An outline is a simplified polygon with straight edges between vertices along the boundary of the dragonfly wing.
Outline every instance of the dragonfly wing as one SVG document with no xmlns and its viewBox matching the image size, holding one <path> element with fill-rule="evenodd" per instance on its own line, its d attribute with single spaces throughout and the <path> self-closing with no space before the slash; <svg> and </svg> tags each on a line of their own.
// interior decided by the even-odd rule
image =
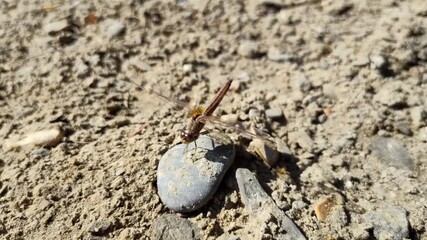
<svg viewBox="0 0 427 240">
<path fill-rule="evenodd" d="M 266 133 L 258 129 L 254 129 L 255 133 L 251 132 L 244 127 L 242 123 L 243 122 L 235 121 L 223 121 L 220 117 L 216 116 L 201 116 L 197 119 L 207 124 L 212 124 L 212 125 L 227 129 L 231 129 L 240 134 L 248 138 L 257 138 L 262 140 L 271 141 L 273 141 L 269 139 L 272 138 Z"/>
<path fill-rule="evenodd" d="M 169 96 L 169 97 L 159 91 L 153 89 L 152 87 L 143 85 L 144 86 L 139 85 L 133 81 L 132 80 L 128 80 L 138 88 L 150 94 L 152 94 L 156 96 L 165 102 L 171 105 L 174 109 L 179 110 L 184 110 L 184 108 L 187 112 L 191 112 L 193 110 L 192 109 L 189 103 L 185 101 L 179 100 L 175 98 Z"/>
</svg>

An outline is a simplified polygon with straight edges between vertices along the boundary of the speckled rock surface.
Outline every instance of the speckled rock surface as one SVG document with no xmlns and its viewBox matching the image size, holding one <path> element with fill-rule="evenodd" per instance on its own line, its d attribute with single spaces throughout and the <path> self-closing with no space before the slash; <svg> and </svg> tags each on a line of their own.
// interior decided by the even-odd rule
<svg viewBox="0 0 427 240">
<path fill-rule="evenodd" d="M 195 210 L 201 207 L 212 198 L 224 175 L 233 162 L 235 154 L 235 149 L 229 138 L 219 134 L 214 139 L 205 135 L 200 136 L 197 140 L 188 144 L 180 144 L 173 147 L 164 154 L 160 160 L 157 172 L 157 185 L 160 198 L 163 203 L 170 209 L 177 212 L 187 212 Z"/>
</svg>

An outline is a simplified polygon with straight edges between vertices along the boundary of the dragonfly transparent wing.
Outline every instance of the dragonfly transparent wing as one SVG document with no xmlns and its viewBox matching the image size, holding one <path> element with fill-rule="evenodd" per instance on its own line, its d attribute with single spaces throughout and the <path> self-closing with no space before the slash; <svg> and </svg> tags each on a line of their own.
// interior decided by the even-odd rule
<svg viewBox="0 0 427 240">
<path fill-rule="evenodd" d="M 254 129 L 255 133 L 251 132 L 244 127 L 242 123 L 243 122 L 235 121 L 225 121 L 220 118 L 221 117 L 215 116 L 200 116 L 197 121 L 201 121 L 207 124 L 211 124 L 215 126 L 217 126 L 221 128 L 230 129 L 246 137 L 251 139 L 256 138 L 267 141 L 272 141 L 270 136 L 266 133 L 258 129 Z"/>
<path fill-rule="evenodd" d="M 152 87 L 148 86 L 141 86 L 131 80 L 128 80 L 138 88 L 148 93 L 156 96 L 161 99 L 165 102 L 171 105 L 174 109 L 179 110 L 184 110 L 184 108 L 187 112 L 191 112 L 193 109 L 188 102 L 180 100 L 177 99 L 169 96 L 167 96 L 159 91 L 154 90 Z"/>
</svg>

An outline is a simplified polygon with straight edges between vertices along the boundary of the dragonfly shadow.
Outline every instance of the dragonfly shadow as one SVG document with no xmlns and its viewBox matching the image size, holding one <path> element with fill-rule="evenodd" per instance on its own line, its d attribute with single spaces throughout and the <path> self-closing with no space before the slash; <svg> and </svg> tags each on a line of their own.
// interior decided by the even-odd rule
<svg viewBox="0 0 427 240">
<path fill-rule="evenodd" d="M 231 156 L 232 158 L 234 154 L 232 152 L 234 151 L 234 147 L 232 144 L 228 144 L 226 145 L 222 145 L 216 146 L 212 149 L 211 150 L 207 149 L 204 157 L 209 161 L 226 163 L 225 161 L 232 161 L 232 159 L 227 159 Z"/>
</svg>

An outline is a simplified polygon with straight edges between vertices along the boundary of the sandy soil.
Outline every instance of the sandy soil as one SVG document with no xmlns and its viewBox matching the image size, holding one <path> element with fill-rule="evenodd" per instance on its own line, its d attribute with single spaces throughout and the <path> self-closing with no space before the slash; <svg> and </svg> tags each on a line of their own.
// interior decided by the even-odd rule
<svg viewBox="0 0 427 240">
<path fill-rule="evenodd" d="M 161 155 L 179 141 L 178 130 L 187 125 L 184 113 L 177 112 L 160 100 L 141 91 L 128 81 L 152 84 L 166 94 L 205 103 L 229 76 L 236 79 L 216 114 L 235 116 L 247 126 L 256 126 L 282 142 L 282 154 L 277 165 L 270 169 L 246 149 L 249 139 L 240 139 L 230 131 L 238 149 L 236 160 L 214 197 L 205 207 L 191 214 L 172 214 L 189 220 L 196 225 L 202 239 L 239 236 L 245 239 L 258 238 L 245 229 L 250 217 L 241 201 L 235 177 L 236 168 L 243 167 L 255 172 L 259 181 L 278 206 L 296 223 L 308 239 L 395 239 L 389 231 L 379 236 L 376 227 L 366 221 L 366 215 L 388 206 L 400 206 L 406 211 L 403 218 L 406 239 L 427 239 L 426 227 L 427 205 L 426 193 L 427 135 L 426 113 L 427 79 L 427 4 L 425 0 L 402 1 L 384 0 L 340 1 L 280 0 L 216 1 L 200 0 L 164 1 L 66 1 L 62 2 L 6 0 L 0 2 L 0 138 L 3 144 L 0 153 L 0 233 L 1 239 L 46 239 L 149 238 L 151 224 L 161 216 L 172 213 L 160 202 L 156 188 L 156 169 Z M 59 142 L 40 142 L 41 146 L 32 146 L 31 140 L 19 148 L 12 148 L 15 141 L 37 131 L 60 128 L 65 137 Z M 331 196 L 335 199 L 335 212 L 322 221 L 317 218 L 313 206 Z M 378 141 L 384 138 L 393 139 L 398 147 L 387 152 Z M 277 119 L 266 113 L 268 109 L 283 111 L 284 117 Z M 265 229 L 261 233 L 263 239 L 274 239 L 274 233 Z"/>
</svg>

